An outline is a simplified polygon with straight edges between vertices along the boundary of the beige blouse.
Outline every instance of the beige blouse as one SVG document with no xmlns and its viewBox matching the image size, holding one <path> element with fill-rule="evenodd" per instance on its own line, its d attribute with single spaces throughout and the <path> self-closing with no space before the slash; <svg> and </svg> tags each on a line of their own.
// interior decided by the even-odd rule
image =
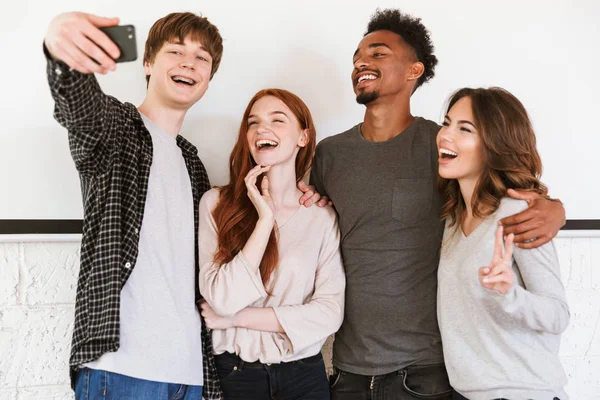
<svg viewBox="0 0 600 400">
<path fill-rule="evenodd" d="M 200 268 L 199 285 L 201 294 L 217 314 L 225 316 L 232 315 L 246 307 L 272 307 L 286 333 L 268 332 L 239 328 L 232 328 L 225 330 L 212 330 L 214 354 L 233 353 L 248 362 L 276 363 L 293 361 L 317 354 L 328 336 L 337 331 L 343 321 L 345 279 L 339 247 L 340 237 L 335 211 L 330 207 L 302 207 L 285 223 L 279 227 L 279 263 L 268 284 L 268 290 L 272 295 L 268 297 L 258 271 L 253 272 L 242 252 L 238 253 L 231 262 L 219 266 L 212 261 L 217 248 L 217 235 L 212 212 L 218 200 L 219 191 L 213 188 L 202 197 L 199 209 L 199 254 Z"/>
</svg>

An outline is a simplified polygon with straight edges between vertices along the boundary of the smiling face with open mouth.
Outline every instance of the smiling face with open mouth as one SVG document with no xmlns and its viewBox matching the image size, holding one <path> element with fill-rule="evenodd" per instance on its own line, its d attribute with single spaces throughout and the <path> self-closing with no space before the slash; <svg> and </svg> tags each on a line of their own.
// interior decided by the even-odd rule
<svg viewBox="0 0 600 400">
<path fill-rule="evenodd" d="M 443 125 L 437 136 L 439 172 L 440 176 L 447 179 L 455 179 L 459 180 L 470 179 L 477 181 L 484 169 L 483 154 L 483 144 L 473 116 L 471 101 L 470 97 L 463 97 L 454 104 L 445 117 Z"/>
<path fill-rule="evenodd" d="M 203 96 L 208 87 L 212 66 L 212 58 L 206 49 L 201 43 L 193 41 L 188 36 L 183 43 L 176 41 L 166 42 L 157 54 L 153 63 L 146 63 L 145 68 L 146 75 L 150 75 L 148 90 L 149 94 L 159 99 L 161 103 L 167 104 L 174 107 L 189 108 Z"/>
<path fill-rule="evenodd" d="M 248 125 L 247 138 L 251 154 L 256 163 L 264 166 L 288 163 L 295 165 L 296 156 L 300 148 L 305 146 L 307 142 L 307 134 L 300 126 L 294 114 L 284 102 L 273 96 L 264 96 L 256 101 L 253 105 L 247 120 Z"/>
<path fill-rule="evenodd" d="M 412 90 L 409 77 L 412 64 L 416 61 L 412 48 L 403 41 L 401 36 L 393 32 L 385 30 L 379 30 L 368 34 L 360 42 L 353 58 L 354 67 L 351 78 L 357 102 L 361 104 L 367 104 L 383 96 L 396 94 Z"/>
</svg>

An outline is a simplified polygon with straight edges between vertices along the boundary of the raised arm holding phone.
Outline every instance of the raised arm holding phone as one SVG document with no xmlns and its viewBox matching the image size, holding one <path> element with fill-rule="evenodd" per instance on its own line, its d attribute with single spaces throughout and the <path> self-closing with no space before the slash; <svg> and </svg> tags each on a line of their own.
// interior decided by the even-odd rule
<svg viewBox="0 0 600 400">
<path fill-rule="evenodd" d="M 116 69 L 116 64 L 114 60 L 120 56 L 120 51 L 118 47 L 100 28 L 118 26 L 119 18 L 107 18 L 79 12 L 62 13 L 53 19 L 49 26 L 44 43 L 50 54 L 55 60 L 63 62 L 73 69 L 84 74 L 97 73 L 105 74 Z"/>
<path fill-rule="evenodd" d="M 55 102 L 54 117 L 68 131 L 71 153 L 81 179 L 84 208 L 84 220 L 70 368 L 75 399 L 117 398 L 122 399 L 171 399 L 177 394 L 183 399 L 221 399 L 222 395 L 212 353 L 211 337 L 202 321 L 198 307 L 200 297 L 197 287 L 198 258 L 196 252 L 199 198 L 210 188 L 207 174 L 194 146 L 179 134 L 187 110 L 203 96 L 220 63 L 223 47 L 219 30 L 205 18 L 191 13 L 172 13 L 156 21 L 149 33 L 143 61 L 148 93 L 140 106 L 122 102 L 102 91 L 94 75 L 116 70 L 115 59 L 131 59 L 127 40 L 133 40 L 133 30 L 128 26 L 116 28 L 120 20 L 81 13 L 65 13 L 53 18 L 44 41 L 49 85 Z M 122 52 L 109 36 L 118 42 L 123 39 Z"/>
</svg>

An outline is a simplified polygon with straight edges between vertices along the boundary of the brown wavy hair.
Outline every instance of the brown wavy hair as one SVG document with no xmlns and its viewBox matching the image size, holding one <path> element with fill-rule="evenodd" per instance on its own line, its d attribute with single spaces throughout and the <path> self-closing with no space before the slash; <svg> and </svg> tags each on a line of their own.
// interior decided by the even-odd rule
<svg viewBox="0 0 600 400">
<path fill-rule="evenodd" d="M 462 98 L 467 97 L 471 99 L 474 124 L 481 138 L 484 169 L 474 189 L 472 200 L 473 215 L 478 218 L 487 217 L 496 211 L 502 198 L 506 196 L 508 188 L 533 191 L 547 198 L 548 189 L 540 180 L 542 169 L 542 162 L 536 147 L 536 139 L 529 116 L 524 106 L 516 97 L 506 90 L 498 87 L 489 88 L 462 88 L 451 96 L 447 108 L 448 112 L 456 102 Z M 452 218 L 451 227 L 458 221 L 466 209 L 457 179 L 445 179 L 440 176 L 438 182 L 444 203 L 442 207 L 442 219 Z"/>
<path fill-rule="evenodd" d="M 248 196 L 244 180 L 249 171 L 257 165 L 251 155 L 247 140 L 248 124 L 248 118 L 252 108 L 257 101 L 266 96 L 272 96 L 280 100 L 292 111 L 302 130 L 307 130 L 307 144 L 298 151 L 295 165 L 297 182 L 304 178 L 312 165 L 316 144 L 316 131 L 310 111 L 306 105 L 299 97 L 288 91 L 281 89 L 264 89 L 255 94 L 248 104 L 242 119 L 237 140 L 229 159 L 230 180 L 227 185 L 220 187 L 220 195 L 219 200 L 213 212 L 218 238 L 218 247 L 213 261 L 221 265 L 230 261 L 241 251 L 252 233 L 258 220 L 258 213 Z M 260 273 L 263 284 L 267 284 L 278 263 L 278 250 L 276 232 L 276 227 L 271 234 L 260 265 Z M 257 187 L 261 188 L 262 174 L 257 181 Z"/>
</svg>

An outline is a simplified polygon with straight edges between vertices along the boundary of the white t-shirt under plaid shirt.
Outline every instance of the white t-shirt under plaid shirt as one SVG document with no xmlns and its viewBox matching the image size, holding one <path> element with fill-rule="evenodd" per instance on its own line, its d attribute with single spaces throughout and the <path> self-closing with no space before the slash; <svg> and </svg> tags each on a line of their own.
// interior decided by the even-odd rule
<svg viewBox="0 0 600 400">
<path fill-rule="evenodd" d="M 51 93 L 55 102 L 54 117 L 68 132 L 71 154 L 80 177 L 84 210 L 82 243 L 70 361 L 71 383 L 73 389 L 77 370 L 81 365 L 97 359 L 104 353 L 119 349 L 120 292 L 135 267 L 138 256 L 139 234 L 143 219 L 151 165 L 153 157 L 151 137 L 136 107 L 129 103 L 123 103 L 102 91 L 94 75 L 77 73 L 63 63 L 54 61 L 44 47 L 47 63 L 47 76 Z M 198 206 L 201 196 L 211 188 L 206 171 L 198 156 L 196 147 L 180 135 L 176 139 L 188 171 L 193 195 L 195 238 L 197 244 Z M 213 356 L 211 335 L 202 322 L 202 363 L 204 371 L 203 398 L 211 400 L 221 400 L 222 395 Z M 195 287 L 195 302 L 200 301 L 197 279 L 189 284 Z M 197 274 L 197 252 L 195 269 Z"/>
</svg>

